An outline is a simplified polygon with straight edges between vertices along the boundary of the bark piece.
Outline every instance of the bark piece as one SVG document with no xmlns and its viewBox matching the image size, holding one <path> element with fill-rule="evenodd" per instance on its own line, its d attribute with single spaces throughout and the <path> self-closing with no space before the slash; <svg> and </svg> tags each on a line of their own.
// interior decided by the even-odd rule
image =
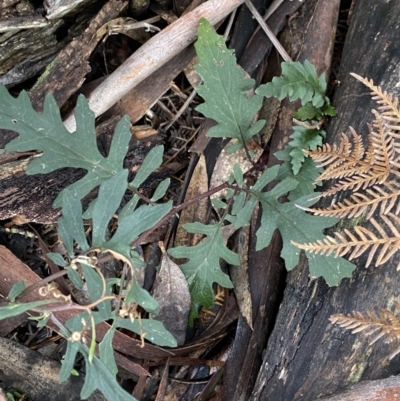
<svg viewBox="0 0 400 401">
<path fill-rule="evenodd" d="M 16 342 L 4 338 L 0 338 L 0 380 L 4 386 L 16 388 L 21 392 L 29 396 L 34 401 L 75 401 L 80 400 L 80 392 L 84 382 L 84 376 L 71 376 L 67 381 L 60 383 L 58 379 L 61 367 L 60 363 L 26 347 Z M 104 397 L 97 391 L 88 398 L 89 401 L 104 401 Z"/>
<path fill-rule="evenodd" d="M 58 22 L 50 24 L 42 28 L 25 30 L 19 32 L 0 44 L 0 74 L 4 74 L 16 65 L 24 60 L 29 59 L 29 57 L 38 57 L 38 54 L 45 53 L 57 46 L 57 41 L 55 31 L 63 25 L 63 21 L 58 21 Z"/>
<path fill-rule="evenodd" d="M 387 357 L 398 345 L 379 342 L 370 347 L 368 338 L 362 338 L 362 334 L 353 335 L 329 323 L 329 316 L 335 313 L 349 313 L 356 309 L 362 312 L 369 310 L 389 309 L 394 299 L 399 297 L 399 276 L 396 272 L 398 256 L 379 268 L 365 268 L 366 256 L 357 259 L 357 268 L 352 277 L 343 280 L 337 288 L 328 288 L 322 279 L 312 280 L 308 277 L 307 264 L 305 258 L 289 276 L 287 289 L 274 331 L 269 341 L 264 360 L 251 400 L 311 400 L 339 392 L 362 380 L 382 378 L 398 373 L 397 360 L 388 361 Z M 396 35 L 396 28 L 400 10 L 397 4 L 372 1 L 367 3 L 357 2 L 355 7 L 343 52 L 339 77 L 341 84 L 336 94 L 334 104 L 337 108 L 338 118 L 333 119 L 328 131 L 330 142 L 339 140 L 341 133 L 347 131 L 349 124 L 367 140 L 367 124 L 373 118 L 370 110 L 374 106 L 365 87 L 350 76 L 350 71 L 372 79 L 376 84 L 398 96 L 394 89 L 399 79 L 398 69 L 400 54 L 400 45 Z M 344 228 L 352 225 L 351 221 L 343 220 Z M 318 59 L 324 61 L 324 56 Z M 318 31 L 316 26 L 313 31 Z"/>
<path fill-rule="evenodd" d="M 249 274 L 253 308 L 253 321 L 254 329 L 253 333 L 242 317 L 239 321 L 234 344 L 231 354 L 227 361 L 224 385 L 224 399 L 232 401 L 248 400 L 256 381 L 256 377 L 262 362 L 262 353 L 269 335 L 273 327 L 278 304 L 282 295 L 281 290 L 285 276 L 284 265 L 280 255 L 282 240 L 279 233 L 275 233 L 268 248 L 255 252 L 255 231 L 259 222 L 259 218 L 255 212 L 251 224 L 251 237 L 249 260 Z M 283 148 L 292 132 L 292 113 L 295 109 L 293 105 L 289 105 L 283 100 L 279 118 L 272 135 L 270 150 L 270 159 L 267 166 L 274 166 L 278 161 L 273 157 L 273 153 Z M 312 13 L 317 4 L 324 5 L 328 4 L 316 0 L 305 3 L 300 11 L 304 17 L 302 27 L 310 25 L 310 20 L 321 23 L 320 14 L 314 11 L 314 17 Z M 331 29 L 335 30 L 336 22 L 333 26 L 325 24 L 325 35 L 319 38 L 320 43 L 318 49 L 322 52 L 331 52 L 332 44 L 332 34 Z M 260 398 L 260 400 L 269 399 L 276 401 L 292 400 L 290 397 L 286 398 L 275 392 L 271 398 Z M 322 55 L 309 54 L 312 63 L 318 64 L 320 58 L 325 59 Z M 338 11 L 339 1 L 330 2 L 326 12 L 333 9 Z M 248 68 L 254 72 L 257 64 L 247 64 Z M 246 64 L 247 49 L 240 61 Z M 309 39 L 305 36 L 303 47 L 306 50 Z M 309 33 L 313 32 L 309 26 Z M 317 40 L 312 35 L 312 40 Z M 259 57 L 254 54 L 255 58 Z"/>
<path fill-rule="evenodd" d="M 91 22 L 88 27 L 83 33 L 64 48 L 31 90 L 30 95 L 31 100 L 36 110 L 42 109 L 44 98 L 47 93 L 52 93 L 57 103 L 60 107 L 66 102 L 69 97 L 79 89 L 87 73 L 91 71 L 91 67 L 89 64 L 89 57 L 100 39 L 96 37 L 97 31 L 105 24 L 118 16 L 127 6 L 127 0 L 109 0 Z"/>
<path fill-rule="evenodd" d="M 400 380 L 398 376 L 385 379 L 361 382 L 348 390 L 335 396 L 320 398 L 314 401 L 396 401 L 399 399 L 400 387 Z"/>
</svg>

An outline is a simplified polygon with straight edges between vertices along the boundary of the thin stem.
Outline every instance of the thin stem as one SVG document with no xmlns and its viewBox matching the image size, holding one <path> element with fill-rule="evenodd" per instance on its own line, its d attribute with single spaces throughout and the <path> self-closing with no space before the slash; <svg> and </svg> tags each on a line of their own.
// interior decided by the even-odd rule
<svg viewBox="0 0 400 401">
<path fill-rule="evenodd" d="M 168 213 L 155 225 L 150 229 L 137 238 L 130 246 L 136 246 L 146 241 L 151 234 L 153 232 L 161 226 L 167 221 L 168 221 L 170 217 L 177 213 L 181 210 L 197 202 L 202 199 L 207 197 L 224 189 L 227 187 L 227 183 L 224 183 L 206 192 L 179 205 L 175 207 Z"/>
<path fill-rule="evenodd" d="M 155 203 L 148 198 L 144 195 L 139 192 L 138 189 L 133 186 L 129 184 L 128 187 L 133 193 L 139 196 L 142 200 L 148 204 L 154 205 Z"/>
<path fill-rule="evenodd" d="M 43 279 L 38 282 L 27 287 L 17 298 L 21 298 L 25 296 L 29 293 L 43 286 L 43 285 L 52 281 L 67 274 L 69 270 L 60 270 L 60 271 L 49 276 Z"/>
<path fill-rule="evenodd" d="M 244 1 L 246 5 L 252 13 L 254 17 L 260 25 L 260 26 L 264 31 L 281 56 L 284 60 L 285 61 L 292 61 L 291 57 L 290 57 L 286 51 L 280 43 L 274 34 L 264 21 L 263 17 L 262 17 L 254 6 L 251 0 L 244 0 Z"/>
</svg>

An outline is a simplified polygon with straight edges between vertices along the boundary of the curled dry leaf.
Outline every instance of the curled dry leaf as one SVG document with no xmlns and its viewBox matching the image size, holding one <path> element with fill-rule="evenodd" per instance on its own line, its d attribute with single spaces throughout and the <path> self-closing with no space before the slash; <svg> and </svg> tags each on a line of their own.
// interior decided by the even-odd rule
<svg viewBox="0 0 400 401">
<path fill-rule="evenodd" d="M 180 268 L 168 257 L 162 244 L 159 243 L 163 253 L 160 270 L 157 274 L 153 290 L 153 296 L 157 301 L 159 305 L 159 313 L 157 316 L 157 320 L 162 322 L 167 330 L 174 336 L 179 346 L 184 344 L 188 322 L 188 317 L 191 305 L 191 299 L 188 284 Z"/>
</svg>

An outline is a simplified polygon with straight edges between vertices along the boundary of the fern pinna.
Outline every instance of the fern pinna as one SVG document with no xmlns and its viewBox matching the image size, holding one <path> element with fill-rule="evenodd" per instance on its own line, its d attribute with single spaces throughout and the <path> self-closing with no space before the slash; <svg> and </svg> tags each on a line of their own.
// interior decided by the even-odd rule
<svg viewBox="0 0 400 401">
<path fill-rule="evenodd" d="M 354 227 L 354 233 L 347 229 L 342 233 L 336 232 L 335 237 L 329 236 L 322 240 L 312 243 L 293 243 L 298 247 L 313 253 L 327 255 L 342 256 L 350 252 L 350 260 L 360 256 L 369 251 L 366 266 L 370 265 L 376 254 L 375 265 L 378 266 L 386 262 L 400 248 L 400 233 L 396 227 L 400 227 L 400 219 L 397 215 L 400 210 L 399 198 L 400 194 L 399 172 L 400 133 L 400 110 L 398 106 L 398 100 L 374 84 L 372 80 L 365 79 L 355 74 L 350 74 L 371 89 L 372 99 L 378 102 L 378 111 L 372 110 L 375 118 L 369 128 L 368 145 L 365 150 L 361 137 L 350 127 L 352 143 L 349 137 L 343 134 L 339 145 L 332 145 L 326 144 L 314 151 L 305 151 L 311 158 L 326 169 L 316 181 L 336 179 L 337 183 L 319 196 L 324 197 L 333 195 L 340 191 L 351 190 L 350 197 L 341 201 L 334 201 L 330 207 L 326 208 L 304 209 L 317 215 L 334 217 L 347 218 L 357 217 L 365 214 L 366 219 L 372 223 L 374 231 L 361 226 Z M 373 219 L 372 214 L 379 209 L 379 218 Z"/>
<path fill-rule="evenodd" d="M 348 315 L 340 314 L 333 315 L 329 318 L 332 323 L 337 324 L 344 329 L 351 330 L 353 334 L 358 333 L 363 331 L 367 336 L 372 336 L 369 344 L 371 345 L 381 339 L 382 339 L 387 343 L 400 340 L 400 321 L 398 317 L 400 313 L 400 304 L 395 301 L 394 308 L 394 313 L 388 309 L 382 309 L 378 314 L 370 311 L 363 313 L 356 311 Z M 398 354 L 400 353 L 400 345 L 389 356 L 389 360 L 394 358 Z"/>
</svg>

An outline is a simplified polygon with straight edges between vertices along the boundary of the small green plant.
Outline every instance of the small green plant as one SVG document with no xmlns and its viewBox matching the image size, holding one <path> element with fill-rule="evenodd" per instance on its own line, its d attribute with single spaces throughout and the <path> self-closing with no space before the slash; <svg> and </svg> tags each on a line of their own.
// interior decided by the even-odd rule
<svg viewBox="0 0 400 401">
<path fill-rule="evenodd" d="M 53 96 L 46 96 L 43 113 L 35 112 L 25 92 L 15 99 L 0 85 L 0 128 L 16 131 L 19 136 L 6 145 L 6 150 L 19 152 L 38 150 L 43 153 L 28 165 L 27 174 L 47 173 L 63 167 L 84 168 L 88 174 L 62 191 L 54 202 L 54 207 L 60 207 L 62 214 L 58 222 L 59 235 L 67 251 L 67 256 L 52 254 L 47 255 L 64 270 L 72 284 L 79 289 L 86 284 L 91 303 L 85 306 L 74 304 L 51 284 L 42 287 L 39 294 L 51 298 L 28 303 L 18 302 L 27 291 L 23 283 L 16 283 L 8 296 L 9 304 L 0 308 L 0 320 L 29 311 L 40 312 L 39 327 L 51 321 L 69 341 L 59 379 L 66 380 L 72 372 L 77 352 L 81 353 L 86 361 L 86 376 L 81 395 L 85 399 L 97 388 L 110 400 L 133 400 L 132 396 L 122 390 L 115 380 L 117 369 L 113 354 L 112 339 L 117 329 L 124 328 L 158 345 L 173 347 L 177 342 L 159 321 L 142 318 L 137 306 L 152 314 L 157 314 L 157 302 L 137 284 L 135 272 L 144 265 L 134 248 L 149 230 L 153 230 L 183 208 L 185 204 L 174 208 L 171 202 L 157 203 L 166 193 L 169 181 L 163 181 L 155 191 L 150 204 L 142 205 L 138 190 L 147 177 L 162 164 L 163 147 L 156 147 L 148 154 L 134 179 L 129 183 L 128 171 L 122 167 L 130 138 L 129 121 L 125 116 L 117 125 L 107 158 L 97 150 L 94 116 L 83 97 L 79 97 L 75 113 L 77 129 L 72 135 L 65 129 Z M 186 260 L 180 266 L 189 284 L 192 300 L 191 322 L 196 316 L 200 305 L 210 307 L 213 303 L 212 284 L 217 283 L 223 287 L 233 287 L 229 277 L 220 269 L 221 259 L 233 265 L 239 265 L 238 255 L 227 247 L 222 234 L 223 226 L 230 222 L 237 229 L 247 225 L 257 203 L 262 207 L 261 224 L 256 234 L 258 250 L 268 246 L 275 230 L 279 228 L 283 241 L 282 257 L 289 271 L 299 262 L 299 250 L 292 242 L 314 242 L 322 239 L 324 230 L 337 223 L 339 218 L 311 215 L 302 210 L 316 203 L 316 195 L 310 200 L 319 171 L 310 158 L 300 157 L 303 148 L 313 149 L 320 143 L 321 131 L 315 133 L 295 128 L 291 144 L 276 155 L 284 164 L 264 170 L 252 187 L 247 182 L 248 174 L 235 165 L 230 180 L 219 187 L 212 189 L 202 197 L 227 188 L 226 202 L 217 202 L 224 210 L 216 224 L 206 225 L 196 222 L 184 225 L 186 231 L 204 236 L 203 242 L 191 247 L 178 247 L 168 250 L 173 257 Z M 216 120 L 217 125 L 209 131 L 209 136 L 232 138 L 231 152 L 247 146 L 247 142 L 265 125 L 263 120 L 253 122 L 261 105 L 263 96 L 289 97 L 291 101 L 299 98 L 302 103 L 296 118 L 314 122 L 334 112 L 324 94 L 326 85 L 324 76 L 318 77 L 311 63 L 283 63 L 283 77 L 259 88 L 249 97 L 255 81 L 244 76 L 232 53 L 206 20 L 200 20 L 196 48 L 199 58 L 197 70 L 204 82 L 197 90 L 205 102 L 198 108 L 203 114 Z M 324 277 L 328 284 L 335 285 L 343 278 L 351 275 L 354 266 L 345 259 L 313 254 L 307 252 L 311 275 Z M 105 279 L 98 268 L 97 253 L 108 252 L 125 263 L 132 279 Z M 82 312 L 62 324 L 58 321 L 53 312 L 76 309 Z M 98 196 L 83 214 L 81 199 L 98 186 Z M 97 347 L 96 342 L 96 324 L 108 321 L 110 328 Z M 132 199 L 120 210 L 120 204 L 127 190 L 132 193 Z M 84 229 L 84 220 L 91 220 L 92 232 L 89 240 Z M 108 229 L 117 214 L 118 228 L 109 236 Z M 264 189 L 273 182 L 277 182 L 272 188 Z"/>
<path fill-rule="evenodd" d="M 282 76 L 273 78 L 272 82 L 265 84 L 258 89 L 257 93 L 267 97 L 275 97 L 281 100 L 288 96 L 290 101 L 301 100 L 301 106 L 294 114 L 294 118 L 298 120 L 297 125 L 293 127 L 294 132 L 291 136 L 292 140 L 287 147 L 294 175 L 298 174 L 307 157 L 303 150 L 316 150 L 318 146 L 321 146 L 326 133 L 320 128 L 326 116 L 332 116 L 336 115 L 335 109 L 331 106 L 329 98 L 325 96 L 326 88 L 326 79 L 324 74 L 318 77 L 315 67 L 307 60 L 303 64 L 299 62 L 286 62 L 282 63 Z"/>
</svg>

